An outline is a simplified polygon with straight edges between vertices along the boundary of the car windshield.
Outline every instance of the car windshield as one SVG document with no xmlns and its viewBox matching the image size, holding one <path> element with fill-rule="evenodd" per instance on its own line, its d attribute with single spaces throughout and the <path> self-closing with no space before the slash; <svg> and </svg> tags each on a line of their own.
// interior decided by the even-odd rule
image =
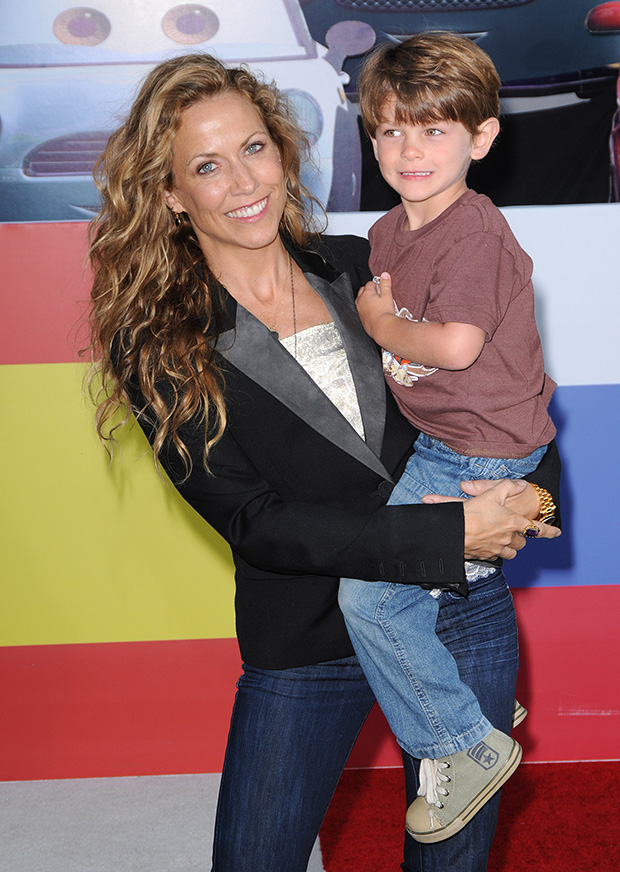
<svg viewBox="0 0 620 872">
<path fill-rule="evenodd" d="M 316 46 L 310 35 L 297 0 L 209 0 L 205 3 L 175 4 L 169 0 L 151 0 L 141 3 L 128 3 L 124 0 L 102 0 L 92 7 L 72 7 L 59 0 L 50 0 L 43 4 L 30 0 L 20 3 L 17 13 L 12 0 L 0 0 L 0 18 L 3 22 L 0 50 L 0 67 L 116 63 L 155 63 L 170 55 L 206 50 L 228 63 L 249 62 L 316 57 Z"/>
</svg>

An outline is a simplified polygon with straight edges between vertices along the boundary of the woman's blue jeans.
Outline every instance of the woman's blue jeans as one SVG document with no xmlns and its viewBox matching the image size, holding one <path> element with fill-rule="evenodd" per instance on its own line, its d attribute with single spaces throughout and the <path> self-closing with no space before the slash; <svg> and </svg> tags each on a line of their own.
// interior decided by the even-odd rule
<svg viewBox="0 0 620 872">
<path fill-rule="evenodd" d="M 352 746 L 375 699 L 356 658 L 279 671 L 261 670 L 246 666 L 238 684 L 222 778 L 214 838 L 213 872 L 305 872 L 316 836 Z M 516 623 L 512 599 L 501 571 L 474 582 L 468 598 L 445 592 L 438 598 L 439 614 L 436 631 L 457 662 L 461 679 L 470 686 L 492 724 L 507 733 L 510 729 L 518 663 Z M 405 836 L 404 872 L 484 872 L 494 832 L 499 798 L 494 798 L 482 809 L 472 822 L 454 837 L 433 845 L 422 845 Z M 408 804 L 414 800 L 417 789 L 417 762 L 404 754 Z"/>
</svg>

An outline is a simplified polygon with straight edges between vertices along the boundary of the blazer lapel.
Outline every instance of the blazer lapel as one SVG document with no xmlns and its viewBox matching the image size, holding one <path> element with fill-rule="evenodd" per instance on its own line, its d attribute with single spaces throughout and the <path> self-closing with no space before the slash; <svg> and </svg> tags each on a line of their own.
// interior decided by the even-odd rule
<svg viewBox="0 0 620 872">
<path fill-rule="evenodd" d="M 266 326 L 240 305 L 236 306 L 236 326 L 218 336 L 216 348 L 223 357 L 271 394 L 317 432 L 387 479 L 392 478 L 379 459 L 385 423 L 385 388 L 380 359 L 374 344 L 361 327 L 351 297 L 350 284 L 347 276 L 341 275 L 333 284 L 312 274 L 306 274 L 306 278 L 324 300 L 342 336 L 356 387 L 366 438 L 365 442 L 311 378 L 286 350 Z"/>
<path fill-rule="evenodd" d="M 340 275 L 332 284 L 312 274 L 305 274 L 306 279 L 323 299 L 327 306 L 342 337 L 356 390 L 366 438 L 366 443 L 376 455 L 380 455 L 383 443 L 386 413 L 386 391 L 380 356 L 377 352 L 377 346 L 364 330 L 359 319 L 352 297 L 350 281 L 346 275 Z"/>
</svg>

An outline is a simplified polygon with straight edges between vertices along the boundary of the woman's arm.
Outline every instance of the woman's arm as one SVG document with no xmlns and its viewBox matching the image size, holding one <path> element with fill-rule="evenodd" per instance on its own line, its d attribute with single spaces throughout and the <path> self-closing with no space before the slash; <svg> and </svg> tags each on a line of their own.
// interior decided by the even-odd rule
<svg viewBox="0 0 620 872">
<path fill-rule="evenodd" d="M 474 498 L 464 502 L 465 527 L 465 558 L 470 559 L 491 559 L 496 556 L 511 558 L 523 547 L 526 541 L 523 531 L 532 526 L 531 522 L 538 514 L 538 506 L 531 516 L 515 510 L 514 518 L 507 518 L 509 526 L 506 532 L 510 537 L 510 544 L 506 546 L 504 554 L 489 546 L 488 533 L 488 526 L 494 506 L 498 505 L 511 512 L 521 496 L 515 486 L 522 488 L 521 493 L 534 491 L 527 482 L 504 480 L 499 482 L 485 482 L 489 487 Z M 560 534 L 560 529 L 537 521 L 538 538 L 557 538 Z M 512 521 L 518 518 L 520 526 L 515 532 Z M 501 525 L 503 518 L 498 514 L 496 524 Z M 526 501 L 529 506 L 529 497 Z"/>
<path fill-rule="evenodd" d="M 368 498 L 363 505 L 344 508 L 330 503 L 328 494 L 324 503 L 282 498 L 255 468 L 228 431 L 214 448 L 209 457 L 210 475 L 205 472 L 198 454 L 194 451 L 194 465 L 189 479 L 176 485 L 180 493 L 207 522 L 215 528 L 245 562 L 266 572 L 306 575 L 345 576 L 422 584 L 438 587 L 461 583 L 463 576 L 463 546 L 464 522 L 462 506 L 386 506 L 376 490 L 382 480 L 376 475 L 375 490 L 369 477 Z M 162 456 L 162 464 L 173 480 L 180 480 L 179 463 Z M 371 475 L 361 464 L 360 475 Z"/>
<path fill-rule="evenodd" d="M 560 504 L 560 485 L 561 463 L 555 439 L 549 444 L 548 448 L 536 470 L 525 477 L 525 481 L 535 483 L 549 492 L 556 507 L 554 518 L 552 522 L 554 526 L 561 528 Z M 530 486 L 525 488 L 520 492 L 508 498 L 507 503 L 508 507 L 532 520 L 536 519 L 540 512 L 540 501 L 534 488 Z M 481 494 L 497 483 L 492 481 L 478 480 L 462 483 L 462 489 L 467 493 L 473 496 Z M 437 502 L 433 498 L 427 502 Z"/>
<path fill-rule="evenodd" d="M 480 543 L 484 546 L 484 536 L 488 535 L 484 528 L 479 532 L 478 524 L 480 520 L 476 515 L 478 508 L 476 502 L 486 495 L 495 494 L 495 500 L 499 497 L 498 487 L 519 484 L 519 491 L 512 488 L 510 493 L 504 499 L 504 506 L 523 518 L 524 523 L 521 530 L 525 529 L 529 521 L 537 518 L 540 512 L 540 502 L 535 490 L 527 483 L 528 479 L 549 491 L 556 506 L 556 511 L 552 526 L 538 523 L 541 538 L 555 538 L 560 535 L 559 529 L 561 525 L 559 489 L 560 485 L 561 463 L 555 439 L 549 445 L 537 469 L 526 477 L 526 482 L 501 482 L 482 480 L 461 483 L 462 489 L 476 498 L 464 502 L 465 522 L 465 553 L 469 559 L 471 544 Z M 452 498 L 436 495 L 430 495 L 423 500 L 428 504 L 444 504 Z M 516 539 L 517 550 L 525 544 L 525 539 L 519 532 Z"/>
<path fill-rule="evenodd" d="M 329 504 L 282 498 L 259 473 L 228 431 L 210 454 L 210 475 L 204 471 L 199 450 L 200 432 L 197 427 L 192 441 L 184 432 L 185 443 L 193 447 L 194 467 L 188 479 L 177 486 L 180 493 L 206 521 L 218 531 L 242 560 L 262 571 L 281 574 L 344 576 L 419 584 L 428 587 L 463 587 L 464 546 L 468 557 L 487 558 L 493 556 L 511 558 L 524 543 L 521 533 L 528 519 L 512 511 L 505 502 L 524 485 L 517 482 L 506 482 L 491 492 L 469 501 L 465 509 L 468 518 L 466 531 L 463 507 L 456 502 L 439 505 L 385 506 L 375 492 L 358 511 Z M 173 452 L 169 458 L 162 457 L 162 464 L 173 479 L 179 481 L 181 470 Z"/>
</svg>

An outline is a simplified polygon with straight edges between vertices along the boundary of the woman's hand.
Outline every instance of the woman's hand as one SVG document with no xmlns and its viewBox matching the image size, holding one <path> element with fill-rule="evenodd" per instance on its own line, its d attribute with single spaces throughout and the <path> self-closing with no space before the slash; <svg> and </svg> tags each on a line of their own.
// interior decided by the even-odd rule
<svg viewBox="0 0 620 872">
<path fill-rule="evenodd" d="M 529 482 L 524 482 L 525 486 L 521 491 L 508 497 L 505 505 L 515 512 L 533 520 L 540 514 L 540 502 L 535 490 Z M 497 484 L 499 480 L 483 480 L 461 481 L 460 484 L 461 489 L 470 496 L 477 496 L 483 494 Z"/>
<path fill-rule="evenodd" d="M 539 538 L 555 538 L 562 534 L 558 528 L 532 520 L 539 512 L 537 497 L 534 504 L 528 491 L 535 493 L 528 483 L 521 480 L 503 480 L 499 482 L 462 482 L 464 492 L 475 491 L 478 495 L 470 499 L 459 500 L 464 503 L 465 531 L 464 555 L 466 559 L 492 559 L 496 557 L 512 560 L 527 541 L 522 532 L 529 526 L 536 526 Z M 437 495 L 430 495 L 424 498 L 424 503 L 459 501 L 458 499 Z"/>
</svg>

